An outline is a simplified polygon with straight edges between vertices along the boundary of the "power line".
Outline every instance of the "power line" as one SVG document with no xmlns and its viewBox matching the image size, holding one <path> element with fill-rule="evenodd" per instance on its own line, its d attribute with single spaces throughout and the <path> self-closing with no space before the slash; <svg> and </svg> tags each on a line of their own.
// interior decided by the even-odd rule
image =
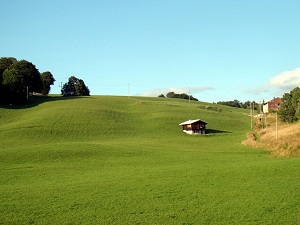
<svg viewBox="0 0 300 225">
<path fill-rule="evenodd" d="M 88 86 L 93 86 L 108 87 L 112 87 L 117 86 L 115 87 L 120 86 L 126 86 L 129 84 L 93 84 Z"/>
<path fill-rule="evenodd" d="M 87 86 L 96 88 L 99 87 L 102 89 L 110 89 L 113 91 L 114 88 L 122 88 L 123 91 L 125 91 L 126 86 L 127 88 L 128 96 L 130 96 L 132 91 L 132 87 L 134 87 L 147 89 L 149 90 L 144 90 L 144 92 L 148 91 L 152 92 L 150 91 L 160 90 L 165 91 L 173 89 L 184 89 L 189 95 L 189 100 L 191 96 L 191 91 L 196 88 L 190 87 L 179 88 L 181 87 L 165 88 L 159 87 L 152 87 L 138 84 L 134 83 L 125 83 L 105 84 L 93 83 Z M 236 99 L 236 96 L 235 98 L 231 98 L 228 96 L 221 95 L 217 94 L 213 94 L 206 92 L 209 90 L 211 91 L 212 89 L 206 89 L 208 90 L 204 90 L 194 91 L 197 93 L 208 96 L 213 97 L 217 100 L 215 101 L 221 101 L 227 99 Z M 59 87 L 61 88 L 63 82 L 62 81 Z"/>
</svg>

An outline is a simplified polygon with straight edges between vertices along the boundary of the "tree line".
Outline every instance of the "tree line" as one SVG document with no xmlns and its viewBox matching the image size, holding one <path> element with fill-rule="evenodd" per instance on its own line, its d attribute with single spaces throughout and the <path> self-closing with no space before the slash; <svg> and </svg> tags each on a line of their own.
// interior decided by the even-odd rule
<svg viewBox="0 0 300 225">
<path fill-rule="evenodd" d="M 166 95 L 166 96 L 163 94 L 162 94 L 157 97 L 170 98 L 174 98 L 187 99 L 197 101 L 199 100 L 191 95 L 189 95 L 185 93 L 177 94 L 174 92 L 168 92 Z"/>
<path fill-rule="evenodd" d="M 43 95 L 49 95 L 51 88 L 50 86 L 54 84 L 55 79 L 51 72 L 47 71 L 40 73 L 34 64 L 26 60 L 18 60 L 13 57 L 2 57 L 0 60 L 0 103 L 18 104 L 28 102 L 28 96 L 34 93 L 39 93 Z M 64 96 L 77 95 L 89 95 L 90 93 L 89 89 L 85 84 L 83 80 L 79 79 L 74 76 L 71 76 L 68 81 L 68 82 L 64 84 L 61 90 L 61 94 Z"/>
<path fill-rule="evenodd" d="M 219 104 L 233 107 L 240 108 L 248 109 L 253 108 L 254 110 L 258 110 L 260 113 L 260 110 L 259 103 L 257 103 L 254 101 L 250 102 L 252 101 L 241 102 L 237 100 L 232 100 L 234 101 L 220 101 L 216 103 Z"/>
</svg>

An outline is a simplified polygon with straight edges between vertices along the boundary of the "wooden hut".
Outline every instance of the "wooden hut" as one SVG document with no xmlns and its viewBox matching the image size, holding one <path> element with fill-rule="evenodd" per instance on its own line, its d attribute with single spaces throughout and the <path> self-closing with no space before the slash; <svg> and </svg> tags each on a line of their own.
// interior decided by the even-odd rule
<svg viewBox="0 0 300 225">
<path fill-rule="evenodd" d="M 181 125 L 183 128 L 183 132 L 187 133 L 188 134 L 205 134 L 206 132 L 206 126 L 207 122 L 204 121 L 199 119 L 195 119 L 197 120 L 190 120 L 183 122 L 178 125 Z"/>
</svg>

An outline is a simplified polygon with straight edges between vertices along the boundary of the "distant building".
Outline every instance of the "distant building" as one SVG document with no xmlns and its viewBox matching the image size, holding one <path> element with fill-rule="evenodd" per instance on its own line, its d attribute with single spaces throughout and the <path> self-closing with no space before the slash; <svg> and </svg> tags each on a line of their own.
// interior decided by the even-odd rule
<svg viewBox="0 0 300 225">
<path fill-rule="evenodd" d="M 269 101 L 265 103 L 264 103 L 263 107 L 263 111 L 264 113 L 268 113 L 272 111 L 277 111 L 279 108 L 282 102 L 281 98 L 274 98 L 274 99 Z"/>
<path fill-rule="evenodd" d="M 195 119 L 197 120 L 190 120 L 183 122 L 178 125 L 181 125 L 183 128 L 183 132 L 187 133 L 188 134 L 205 134 L 206 132 L 206 126 L 207 122 L 204 121 L 199 119 Z"/>
</svg>

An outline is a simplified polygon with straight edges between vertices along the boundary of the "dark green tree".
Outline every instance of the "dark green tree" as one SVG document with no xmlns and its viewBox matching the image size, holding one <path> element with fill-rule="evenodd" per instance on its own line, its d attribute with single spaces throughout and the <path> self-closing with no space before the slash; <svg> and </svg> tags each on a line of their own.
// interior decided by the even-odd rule
<svg viewBox="0 0 300 225">
<path fill-rule="evenodd" d="M 79 80 L 75 83 L 74 88 L 75 86 L 75 92 L 77 95 L 84 96 L 88 96 L 90 95 L 90 91 L 82 79 L 77 79 Z"/>
<path fill-rule="evenodd" d="M 297 119 L 298 121 L 300 118 L 300 88 L 298 87 L 294 88 L 291 92 L 292 98 L 292 105 L 295 110 L 295 116 Z"/>
<path fill-rule="evenodd" d="M 2 83 L 2 76 L 3 72 L 7 69 L 13 64 L 17 62 L 17 60 L 15 58 L 11 57 L 4 57 L 0 58 L 0 83 Z"/>
<path fill-rule="evenodd" d="M 40 73 L 32 63 L 25 60 L 21 60 L 14 63 L 6 69 L 3 73 L 3 80 L 2 85 L 3 83 L 5 93 L 4 94 L 6 99 L 10 101 L 15 103 L 19 103 L 24 102 L 24 99 L 26 99 L 28 94 L 27 90 L 32 93 L 33 92 L 40 92 L 42 89 L 42 83 Z"/>
<path fill-rule="evenodd" d="M 68 82 L 64 84 L 62 89 L 61 92 L 63 96 L 88 96 L 90 95 L 90 91 L 82 79 L 79 79 L 74 76 L 70 76 Z"/>
<path fill-rule="evenodd" d="M 218 104 L 225 105 L 233 107 L 241 108 L 241 104 L 238 100 L 234 100 L 232 101 L 220 101 L 216 103 Z"/>
<path fill-rule="evenodd" d="M 241 103 L 241 107 L 245 109 L 247 109 L 251 107 L 252 102 L 250 102 L 249 100 L 243 103 Z"/>
<path fill-rule="evenodd" d="M 50 86 L 54 84 L 55 80 L 52 74 L 50 73 L 52 72 L 47 71 L 42 73 L 41 74 L 41 78 L 43 87 L 41 93 L 44 95 L 48 95 L 51 89 L 51 87 Z"/>
<path fill-rule="evenodd" d="M 189 95 L 185 93 L 177 94 L 173 92 L 174 94 L 173 95 L 171 94 L 170 96 L 173 96 L 169 98 L 175 98 L 188 99 L 196 101 L 197 101 L 199 100 L 191 95 L 189 97 Z M 169 91 L 168 95 L 170 93 Z"/>
<path fill-rule="evenodd" d="M 168 92 L 166 95 L 167 98 L 171 98 L 176 94 L 173 92 Z"/>
<path fill-rule="evenodd" d="M 3 81 L 3 75 L 4 71 L 10 67 L 13 63 L 17 62 L 17 60 L 15 58 L 11 57 L 4 57 L 0 58 L 0 102 L 3 102 L 5 98 L 4 93 L 5 95 L 5 90 L 4 90 L 5 88 L 2 83 Z"/>
<path fill-rule="evenodd" d="M 6 69 L 3 74 L 3 102 L 12 103 L 20 103 L 25 102 L 26 98 L 26 89 L 23 84 L 23 77 L 19 75 L 17 70 L 15 69 Z"/>
<path fill-rule="evenodd" d="M 8 70 L 12 69 L 16 71 L 17 75 L 20 76 L 20 80 L 22 81 L 22 85 L 25 87 L 30 87 L 31 92 L 40 92 L 42 88 L 42 83 L 40 74 L 38 70 L 39 69 L 36 69 L 35 65 L 25 60 L 20 60 L 13 64 Z"/>
<path fill-rule="evenodd" d="M 282 98 L 282 103 L 280 106 L 278 113 L 280 119 L 286 122 L 292 122 L 296 121 L 300 119 L 300 88 L 298 87 L 294 89 L 289 93 L 285 93 Z"/>
</svg>

